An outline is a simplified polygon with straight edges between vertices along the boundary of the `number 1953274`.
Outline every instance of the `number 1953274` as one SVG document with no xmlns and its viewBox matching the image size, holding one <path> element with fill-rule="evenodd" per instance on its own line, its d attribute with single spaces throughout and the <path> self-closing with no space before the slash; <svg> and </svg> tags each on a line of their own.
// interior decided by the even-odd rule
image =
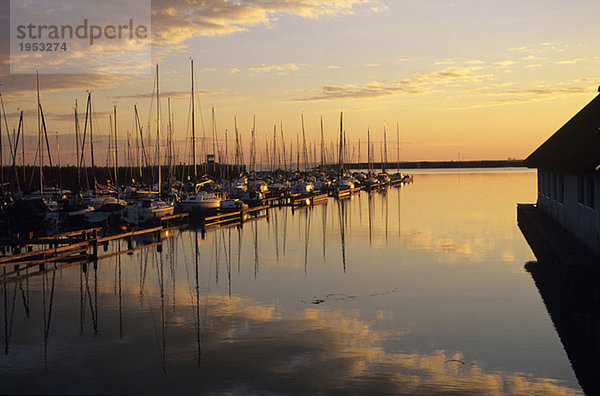
<svg viewBox="0 0 600 396">
<path fill-rule="evenodd" d="M 33 42 L 34 43 L 26 42 L 27 43 L 19 42 L 19 48 L 21 52 L 48 52 L 46 51 L 54 52 L 62 50 L 63 51 L 67 51 L 67 47 L 66 42 L 59 43 L 55 43 L 47 42 L 48 43 L 40 42 L 41 43 Z"/>
</svg>

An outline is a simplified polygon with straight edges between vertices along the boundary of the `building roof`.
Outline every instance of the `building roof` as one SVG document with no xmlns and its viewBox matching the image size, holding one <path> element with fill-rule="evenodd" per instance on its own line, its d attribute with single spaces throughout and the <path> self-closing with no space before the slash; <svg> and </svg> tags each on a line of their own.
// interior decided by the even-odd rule
<svg viewBox="0 0 600 396">
<path fill-rule="evenodd" d="M 555 170 L 589 172 L 595 171 L 600 164 L 600 95 L 598 95 L 531 154 L 524 161 L 525 165 L 531 168 L 539 168 Z"/>
</svg>

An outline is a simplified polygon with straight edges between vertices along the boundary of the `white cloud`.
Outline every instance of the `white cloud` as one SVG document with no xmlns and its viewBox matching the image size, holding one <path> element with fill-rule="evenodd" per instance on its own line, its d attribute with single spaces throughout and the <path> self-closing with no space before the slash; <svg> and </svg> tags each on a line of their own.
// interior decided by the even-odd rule
<svg viewBox="0 0 600 396">
<path fill-rule="evenodd" d="M 294 15 L 304 18 L 319 18 L 353 14 L 359 5 L 372 4 L 377 8 L 378 0 L 268 0 L 204 0 L 200 1 L 184 0 L 155 0 L 152 5 L 153 11 L 153 28 L 157 33 L 156 42 L 158 46 L 183 42 L 195 36 L 213 36 L 226 35 L 244 31 L 256 26 L 269 26 L 276 22 L 281 15 Z"/>
<path fill-rule="evenodd" d="M 256 72 L 266 72 L 277 71 L 279 72 L 287 70 L 295 71 L 299 69 L 299 65 L 292 63 L 287 63 L 289 64 L 275 65 L 277 64 L 269 65 L 264 64 L 258 67 L 253 67 L 248 69 L 249 71 Z"/>
</svg>

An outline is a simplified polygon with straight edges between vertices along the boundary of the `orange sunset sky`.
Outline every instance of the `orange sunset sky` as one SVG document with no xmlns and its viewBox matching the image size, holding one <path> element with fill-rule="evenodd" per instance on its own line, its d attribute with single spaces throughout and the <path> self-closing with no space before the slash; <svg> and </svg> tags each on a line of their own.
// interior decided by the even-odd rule
<svg viewBox="0 0 600 396">
<path fill-rule="evenodd" d="M 339 113 L 343 111 L 347 138 L 356 155 L 358 139 L 362 142 L 361 159 L 366 160 L 367 127 L 372 130 L 378 159 L 384 126 L 387 122 L 389 159 L 396 160 L 396 124 L 399 128 L 402 160 L 435 160 L 524 158 L 596 95 L 600 62 L 599 22 L 600 1 L 513 0 L 497 1 L 465 0 L 450 1 L 380 0 L 157 0 L 152 2 L 153 59 L 139 74 L 49 75 L 40 70 L 41 97 L 53 146 L 58 133 L 64 163 L 73 157 L 73 105 L 77 98 L 83 118 L 87 90 L 92 88 L 98 148 L 105 147 L 109 128 L 108 114 L 117 106 L 120 142 L 125 142 L 127 131 L 133 132 L 133 105 L 137 103 L 143 124 L 154 123 L 155 113 L 150 113 L 154 77 L 150 72 L 152 64 L 160 64 L 161 115 L 166 121 L 167 97 L 171 98 L 179 160 L 185 160 L 184 148 L 190 137 L 190 58 L 194 59 L 198 95 L 196 129 L 198 136 L 211 136 L 211 105 L 215 108 L 218 142 L 223 146 L 226 129 L 231 157 L 235 115 L 246 151 L 249 145 L 252 119 L 255 114 L 259 149 L 273 136 L 273 125 L 283 123 L 286 145 L 296 144 L 296 135 L 301 132 L 301 114 L 305 118 L 307 141 L 320 142 L 319 116 L 323 116 L 328 150 L 339 134 Z M 27 153 L 30 162 L 36 149 L 35 76 L 9 74 L 8 43 L 4 38 L 0 82 L 9 129 L 17 127 L 17 108 L 25 111 L 25 132 L 32 142 Z M 3 14 L 2 37 L 8 37 L 8 12 Z M 4 148 L 6 144 L 4 121 L 2 127 Z M 64 62 L 77 61 L 66 56 Z"/>
</svg>

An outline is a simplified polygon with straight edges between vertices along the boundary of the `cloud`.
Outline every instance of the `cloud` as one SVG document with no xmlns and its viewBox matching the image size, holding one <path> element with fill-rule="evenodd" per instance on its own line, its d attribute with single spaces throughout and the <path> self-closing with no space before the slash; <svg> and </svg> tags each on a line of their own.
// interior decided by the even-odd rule
<svg viewBox="0 0 600 396">
<path fill-rule="evenodd" d="M 558 65 L 569 64 L 575 64 L 584 60 L 580 58 L 576 58 L 578 59 L 566 60 L 554 62 Z"/>
<path fill-rule="evenodd" d="M 310 0 L 239 0 L 235 1 L 221 0 L 205 0 L 201 1 L 183 0 L 158 0 L 153 2 L 153 28 L 157 33 L 156 39 L 158 45 L 166 45 L 183 42 L 195 36 L 212 36 L 227 35 L 245 31 L 255 26 L 269 26 L 276 22 L 281 15 L 294 15 L 304 18 L 312 18 L 329 17 L 353 14 L 357 6 L 368 4 L 377 5 L 378 0 L 326 0 L 322 1 Z"/>
<path fill-rule="evenodd" d="M 365 64 L 364 67 L 368 67 L 368 68 L 372 67 L 376 67 L 380 66 L 380 64 L 372 63 L 368 64 Z"/>
<path fill-rule="evenodd" d="M 263 64 L 262 66 L 249 68 L 248 70 L 254 72 L 262 72 L 281 71 L 290 70 L 295 71 L 299 69 L 299 66 L 296 64 L 290 63 L 288 64 L 278 65 L 272 64 L 274 65 L 269 65 Z"/>
<path fill-rule="evenodd" d="M 555 99 L 576 95 L 588 95 L 596 90 L 587 87 L 571 86 L 572 87 L 552 88 L 537 88 L 517 90 L 510 90 L 499 92 L 493 92 L 488 95 L 492 95 L 496 98 L 487 102 L 481 101 L 474 105 L 462 107 L 463 108 L 476 108 L 500 105 L 504 105 L 526 103 Z"/>
<path fill-rule="evenodd" d="M 371 10 L 375 13 L 380 13 L 389 10 L 389 6 L 387 5 L 380 5 L 382 6 L 377 6 L 371 7 Z"/>
<path fill-rule="evenodd" d="M 85 336 L 73 337 L 66 331 L 54 331 L 49 356 L 56 361 L 70 361 L 81 367 L 92 367 L 96 356 L 121 356 L 121 360 L 95 365 L 94 376 L 75 376 L 66 389 L 112 390 L 116 393 L 166 393 L 173 388 L 173 381 L 154 381 L 152 377 L 163 368 L 169 377 L 175 376 L 178 393 L 223 393 L 223 389 L 234 393 L 365 394 L 405 394 L 420 395 L 443 394 L 530 394 L 569 395 L 578 393 L 562 381 L 525 372 L 494 368 L 459 350 L 445 350 L 437 348 L 411 349 L 386 345 L 391 341 L 402 346 L 412 327 L 407 326 L 388 331 L 379 328 L 379 320 L 392 320 L 392 312 L 382 309 L 377 312 L 378 323 L 362 319 L 358 309 L 313 308 L 312 304 L 291 314 L 283 311 L 279 305 L 262 303 L 251 298 L 234 295 L 229 297 L 206 293 L 201 300 L 195 299 L 190 291 L 191 281 L 173 291 L 173 304 L 177 303 L 176 309 L 161 309 L 162 290 L 157 287 L 155 271 L 148 271 L 148 280 L 142 287 L 134 277 L 123 276 L 123 312 L 133 312 L 134 316 L 123 322 L 126 340 L 135 340 L 124 347 L 125 342 L 119 339 L 118 331 L 104 330 L 103 336 L 93 343 L 87 341 L 91 319 L 86 319 Z M 22 368 L 2 384 L 9 389 L 23 389 L 29 393 L 35 393 L 44 386 L 35 381 L 27 381 L 27 374 L 41 366 L 41 360 L 23 359 Z M 101 274 L 98 290 L 100 301 L 110 301 L 103 310 L 105 321 L 120 317 L 116 294 L 106 278 L 111 273 L 108 269 Z M 12 342 L 15 353 L 31 348 L 31 341 L 39 338 L 33 326 L 28 326 Z M 59 307 L 67 306 L 74 294 L 60 293 L 55 304 Z M 130 381 L 124 381 L 113 373 L 118 371 Z M 243 383 L 229 385 L 232 379 L 243 379 Z M 160 259 L 150 251 L 149 262 Z M 134 264 L 135 260 L 124 257 L 124 262 Z M 69 312 L 66 308 L 58 312 L 64 316 Z M 139 308 L 141 296 L 144 300 L 144 308 Z M 162 343 L 164 349 L 153 347 Z M 380 302 L 375 295 L 373 304 Z"/>
<path fill-rule="evenodd" d="M 108 89 L 132 83 L 130 76 L 120 75 L 40 75 L 40 83 L 42 95 L 55 92 L 59 92 L 71 90 L 73 91 L 77 90 L 83 92 L 88 89 Z M 20 74 L 11 74 L 1 75 L 2 81 L 2 94 L 8 98 L 17 97 L 35 96 L 36 86 L 36 79 L 34 75 Z"/>
<path fill-rule="evenodd" d="M 523 90 L 517 90 L 507 91 L 507 94 L 511 94 L 519 96 L 548 96 L 563 95 L 582 94 L 586 94 L 590 92 L 590 89 L 585 87 L 567 87 L 565 88 L 538 88 Z"/>
<path fill-rule="evenodd" d="M 503 60 L 505 61 L 496 62 L 495 65 L 502 67 L 507 67 L 513 65 L 515 62 L 512 60 Z"/>
<path fill-rule="evenodd" d="M 238 68 L 232 67 L 234 68 L 229 69 L 228 74 L 235 74 L 239 73 L 240 70 Z"/>
<path fill-rule="evenodd" d="M 406 93 L 418 93 L 414 88 L 410 87 L 391 86 L 385 87 L 375 83 L 371 83 L 361 88 L 357 88 L 352 85 L 340 86 L 325 86 L 323 87 L 320 95 L 304 98 L 296 99 L 292 99 L 292 101 L 300 102 L 321 101 L 353 99 L 367 99 L 388 96 L 403 92 Z"/>
<path fill-rule="evenodd" d="M 341 67 L 337 65 L 330 65 L 326 68 L 331 69 L 341 69 Z"/>
<path fill-rule="evenodd" d="M 491 75 L 474 73 L 481 67 L 468 67 L 464 68 L 452 68 L 426 73 L 421 73 L 410 78 L 399 81 L 391 82 L 370 82 L 359 88 L 352 84 L 348 84 L 343 86 L 323 86 L 320 94 L 304 98 L 291 99 L 298 102 L 354 99 L 369 99 L 401 94 L 422 94 L 431 91 L 432 87 L 460 82 L 471 81 L 476 82 L 482 79 L 491 77 Z"/>
<path fill-rule="evenodd" d="M 523 46 L 519 46 L 521 47 L 514 47 L 509 49 L 509 51 L 514 52 L 526 52 L 530 51 L 527 47 Z"/>
</svg>

